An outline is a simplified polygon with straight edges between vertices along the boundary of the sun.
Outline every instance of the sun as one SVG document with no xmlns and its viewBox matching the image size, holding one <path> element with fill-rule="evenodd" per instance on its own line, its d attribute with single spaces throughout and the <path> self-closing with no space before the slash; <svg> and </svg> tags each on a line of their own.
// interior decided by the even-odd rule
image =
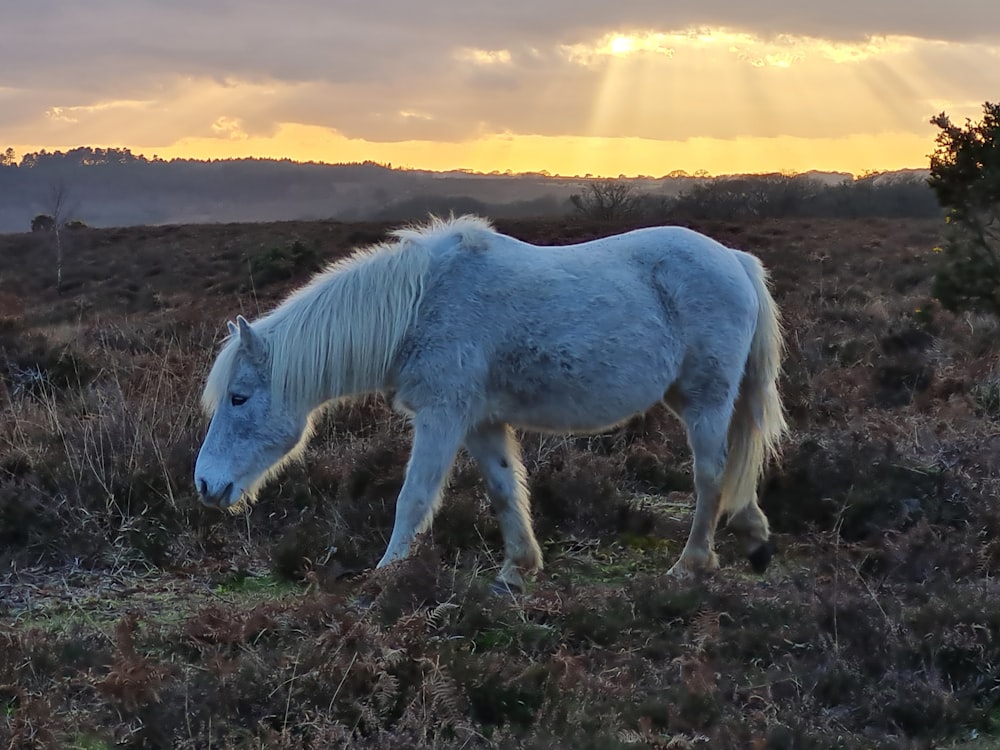
<svg viewBox="0 0 1000 750">
<path fill-rule="evenodd" d="M 610 53 L 617 56 L 622 56 L 627 55 L 635 50 L 636 46 L 636 41 L 635 37 L 619 34 L 612 37 L 608 45 Z"/>
</svg>

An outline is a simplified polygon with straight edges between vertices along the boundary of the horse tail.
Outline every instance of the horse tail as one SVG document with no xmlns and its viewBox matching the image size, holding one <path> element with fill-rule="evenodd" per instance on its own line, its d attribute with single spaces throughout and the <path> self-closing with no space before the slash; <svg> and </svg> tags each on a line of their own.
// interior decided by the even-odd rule
<svg viewBox="0 0 1000 750">
<path fill-rule="evenodd" d="M 728 433 L 728 458 L 723 479 L 722 510 L 732 515 L 756 500 L 757 486 L 766 463 L 779 457 L 779 442 L 788 428 L 777 385 L 784 350 L 783 333 L 778 308 L 769 290 L 767 272 L 756 257 L 740 251 L 735 252 L 753 286 L 758 300 L 756 325 Z"/>
</svg>

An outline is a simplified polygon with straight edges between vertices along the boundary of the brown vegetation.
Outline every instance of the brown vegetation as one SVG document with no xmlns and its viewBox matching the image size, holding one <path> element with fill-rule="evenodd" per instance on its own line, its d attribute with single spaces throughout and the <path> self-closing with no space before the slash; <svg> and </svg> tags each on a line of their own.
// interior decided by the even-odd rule
<svg viewBox="0 0 1000 750">
<path fill-rule="evenodd" d="M 721 541 L 722 572 L 701 582 L 680 584 L 664 577 L 686 534 L 690 504 L 689 456 L 680 427 L 659 408 L 609 435 L 577 438 L 526 436 L 524 450 L 547 567 L 528 596 L 513 602 L 488 593 L 500 537 L 472 463 L 460 457 L 443 511 L 417 556 L 388 570 L 367 571 L 384 549 L 409 444 L 405 422 L 377 398 L 339 409 L 324 423 L 303 464 L 284 473 L 245 519 L 201 508 L 190 485 L 193 460 L 204 425 L 196 409 L 201 380 L 228 316 L 265 310 L 321 263 L 385 236 L 383 224 L 319 223 L 79 229 L 65 255 L 61 294 L 55 287 L 46 239 L 28 234 L 0 236 L 0 747 L 539 748 L 780 748 L 957 747 L 971 736 L 1000 733 L 1000 384 L 998 324 L 987 317 L 944 313 L 928 298 L 936 224 L 907 221 L 763 220 L 707 223 L 694 227 L 760 256 L 771 269 L 788 328 L 789 351 L 782 387 L 794 428 L 781 467 L 770 471 L 761 493 L 781 550 L 766 575 L 754 576 L 725 532 Z M 574 242 L 627 228 L 566 220 L 502 222 L 499 229 L 538 243 Z"/>
</svg>

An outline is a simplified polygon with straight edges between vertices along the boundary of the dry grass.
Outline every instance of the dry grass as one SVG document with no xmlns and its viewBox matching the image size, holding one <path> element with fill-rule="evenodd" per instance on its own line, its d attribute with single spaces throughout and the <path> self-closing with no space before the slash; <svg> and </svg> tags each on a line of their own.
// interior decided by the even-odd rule
<svg viewBox="0 0 1000 750">
<path fill-rule="evenodd" d="M 711 579 L 683 586 L 662 577 L 685 540 L 690 504 L 689 454 L 680 427 L 659 408 L 610 435 L 585 438 L 525 437 L 525 453 L 547 568 L 526 599 L 506 602 L 488 594 L 501 542 L 472 463 L 461 458 L 433 532 L 415 557 L 388 570 L 367 571 L 384 549 L 408 449 L 408 427 L 377 398 L 340 409 L 323 424 L 304 465 L 291 468 L 244 518 L 203 510 L 192 493 L 190 473 L 201 430 L 196 393 L 227 315 L 267 308 L 303 279 L 294 263 L 268 279 L 250 275 L 255 257 L 278 263 L 284 247 L 329 261 L 384 235 L 376 224 L 302 223 L 80 231 L 65 264 L 63 295 L 53 288 L 43 247 L 29 234 L 0 239 L 0 747 L 537 748 L 783 748 L 954 747 L 1000 734 L 1000 425 L 997 405 L 998 325 L 989 319 L 943 314 L 928 298 L 933 224 L 889 221 L 764 221 L 695 227 L 760 256 L 772 271 L 790 337 L 783 389 L 794 427 L 782 466 L 769 473 L 762 494 L 782 551 L 765 577 L 752 576 L 733 541 L 722 534 L 723 570 Z M 624 229 L 557 221 L 501 223 L 500 229 L 536 242 L 568 242 Z"/>
</svg>

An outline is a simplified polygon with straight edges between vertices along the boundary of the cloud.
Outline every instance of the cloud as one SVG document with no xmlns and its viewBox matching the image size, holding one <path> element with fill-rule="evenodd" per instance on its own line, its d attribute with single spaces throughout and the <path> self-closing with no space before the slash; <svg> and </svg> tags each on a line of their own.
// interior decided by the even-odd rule
<svg viewBox="0 0 1000 750">
<path fill-rule="evenodd" d="M 1000 54 L 1000 4 L 992 0 L 958 0 L 946 5 L 911 1 L 691 0 L 502 2 L 379 0 L 360 2 L 233 0 L 38 0 L 7 5 L 0 34 L 0 143 L 98 144 L 123 143 L 144 149 L 200 138 L 256 143 L 289 126 L 324 128 L 345 138 L 375 143 L 466 142 L 497 135 L 682 141 L 686 139 L 843 138 L 863 133 L 926 133 L 928 116 L 943 109 L 965 117 L 994 93 Z"/>
<path fill-rule="evenodd" d="M 481 4 L 455 0 L 420 3 L 403 0 L 332 3 L 316 0 L 174 1 L 154 0 L 37 0 L 31 3 L 8 3 L 0 39 L 0 85 L 42 85 L 101 91 L 150 83 L 170 74 L 289 82 L 370 83 L 395 75 L 412 79 L 445 71 L 462 50 L 508 63 L 515 50 L 556 48 L 560 45 L 585 44 L 610 31 L 635 29 L 666 33 L 699 28 L 726 28 L 764 39 L 789 35 L 858 43 L 880 35 L 951 41 L 1000 40 L 1000 4 L 989 0 L 956 0 L 948 4 L 916 3 L 911 0 L 823 0 L 764 0 L 754 3 L 731 0 L 628 1 L 559 0 Z"/>
</svg>

